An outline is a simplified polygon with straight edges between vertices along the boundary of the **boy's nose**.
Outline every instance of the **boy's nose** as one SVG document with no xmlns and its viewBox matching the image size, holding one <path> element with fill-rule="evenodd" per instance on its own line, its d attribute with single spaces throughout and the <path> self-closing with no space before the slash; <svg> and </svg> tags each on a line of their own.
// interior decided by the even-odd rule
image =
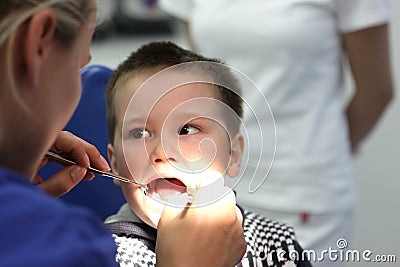
<svg viewBox="0 0 400 267">
<path fill-rule="evenodd" d="M 159 141 L 154 148 L 150 156 L 151 161 L 158 164 L 161 163 L 172 162 L 176 162 L 176 156 L 174 152 L 176 150 L 172 148 L 171 144 L 165 145 L 163 145 L 161 141 Z"/>
</svg>

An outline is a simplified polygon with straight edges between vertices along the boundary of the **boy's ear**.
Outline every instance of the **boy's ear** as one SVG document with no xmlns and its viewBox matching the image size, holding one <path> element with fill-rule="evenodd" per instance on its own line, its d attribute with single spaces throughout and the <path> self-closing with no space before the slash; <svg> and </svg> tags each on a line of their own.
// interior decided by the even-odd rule
<svg viewBox="0 0 400 267">
<path fill-rule="evenodd" d="M 23 58 L 21 67 L 28 78 L 28 84 L 29 88 L 35 88 L 38 83 L 40 75 L 41 67 L 43 63 L 49 55 L 54 45 L 54 38 L 56 30 L 56 19 L 54 14 L 51 10 L 43 9 L 32 16 L 26 23 L 25 33 L 21 33 L 26 37 L 19 40 L 24 40 L 21 46 Z"/>
<path fill-rule="evenodd" d="M 233 178 L 237 176 L 239 174 L 242 157 L 244 149 L 244 139 L 242 134 L 241 133 L 237 133 L 231 141 L 231 150 L 230 161 L 227 170 L 226 174 L 230 177 Z"/>
<path fill-rule="evenodd" d="M 112 144 L 108 144 L 107 149 L 108 158 L 110 162 L 111 168 L 113 173 L 118 174 L 118 163 L 115 153 L 114 148 Z M 116 186 L 120 187 L 121 185 L 121 181 L 116 179 L 113 180 L 113 181 Z"/>
</svg>

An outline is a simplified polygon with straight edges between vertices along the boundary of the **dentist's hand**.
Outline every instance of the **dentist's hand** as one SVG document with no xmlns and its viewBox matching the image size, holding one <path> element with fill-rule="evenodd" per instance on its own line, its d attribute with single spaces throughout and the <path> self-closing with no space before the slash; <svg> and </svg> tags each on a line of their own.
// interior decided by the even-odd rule
<svg viewBox="0 0 400 267">
<path fill-rule="evenodd" d="M 210 195 L 209 188 L 201 188 L 193 194 L 194 197 L 192 206 L 181 209 L 178 209 L 166 206 L 159 222 L 156 246 L 157 265 L 162 267 L 169 266 L 179 267 L 180 266 L 224 266 L 228 267 L 235 266 L 242 258 L 246 250 L 246 245 L 242 225 L 242 215 L 240 211 L 236 206 L 236 199 L 233 192 L 230 188 L 224 187 L 219 193 L 223 193 L 218 200 L 208 201 Z M 197 203 L 204 203 L 207 202 L 206 206 L 202 204 L 198 206 Z"/>
<path fill-rule="evenodd" d="M 91 180 L 95 177 L 93 174 L 86 171 L 86 167 L 90 166 L 91 164 L 95 167 L 101 170 L 110 170 L 109 166 L 106 160 L 101 155 L 97 148 L 89 143 L 67 131 L 61 131 L 50 150 L 68 157 L 74 160 L 79 165 L 67 166 L 47 179 L 43 181 L 40 176 L 36 175 L 32 181 L 35 183 L 47 193 L 56 197 L 59 197 L 68 192 L 84 179 Z M 46 165 L 49 159 L 44 158 L 39 169 Z"/>
</svg>

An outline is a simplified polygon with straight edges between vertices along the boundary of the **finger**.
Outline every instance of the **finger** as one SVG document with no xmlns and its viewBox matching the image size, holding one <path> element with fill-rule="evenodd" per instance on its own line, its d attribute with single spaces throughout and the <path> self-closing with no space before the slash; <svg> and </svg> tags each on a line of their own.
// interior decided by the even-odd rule
<svg viewBox="0 0 400 267">
<path fill-rule="evenodd" d="M 37 173 L 32 179 L 31 181 L 32 183 L 37 185 L 42 183 L 43 181 L 43 180 Z M 48 159 L 47 158 L 43 158 L 41 162 L 38 167 L 37 172 L 42 168 L 48 163 Z"/>
<path fill-rule="evenodd" d="M 101 155 L 98 149 L 93 145 L 87 142 L 82 140 L 80 145 L 79 146 L 74 148 L 71 152 L 71 154 L 76 161 L 79 165 L 87 167 L 86 165 L 82 165 L 80 164 L 86 162 L 87 158 L 89 161 L 89 165 L 90 165 L 100 170 L 109 171 L 110 169 L 109 165 L 105 158 Z"/>
<path fill-rule="evenodd" d="M 75 162 L 81 166 L 87 167 L 91 164 L 95 167 L 101 170 L 110 170 L 108 163 L 105 159 L 100 153 L 96 147 L 91 144 L 67 131 L 62 131 L 58 136 L 54 144 L 51 149 L 55 152 L 64 154 L 74 159 Z"/>
<path fill-rule="evenodd" d="M 44 157 L 39 165 L 38 170 L 39 170 L 45 166 L 48 162 L 49 161 L 47 157 Z"/>
<path fill-rule="evenodd" d="M 92 172 L 88 171 L 87 170 L 86 174 L 83 179 L 84 180 L 90 181 L 94 179 L 95 177 L 95 176 Z"/>
<path fill-rule="evenodd" d="M 75 162 L 84 167 L 89 167 L 90 163 L 89 159 L 86 154 L 81 152 L 85 150 L 81 147 L 84 141 L 78 137 L 67 131 L 63 131 L 59 133 L 59 134 L 50 150 L 63 155 L 67 155 L 73 158 Z"/>
<path fill-rule="evenodd" d="M 70 166 L 65 168 L 53 175 L 49 178 L 41 183 L 39 187 L 49 194 L 55 197 L 59 197 L 70 191 L 74 187 L 85 177 L 86 173 L 86 169 L 76 165 L 74 166 Z"/>
<path fill-rule="evenodd" d="M 43 181 L 43 180 L 37 173 L 33 178 L 31 182 L 32 182 L 32 184 L 38 185 L 44 182 Z"/>
</svg>

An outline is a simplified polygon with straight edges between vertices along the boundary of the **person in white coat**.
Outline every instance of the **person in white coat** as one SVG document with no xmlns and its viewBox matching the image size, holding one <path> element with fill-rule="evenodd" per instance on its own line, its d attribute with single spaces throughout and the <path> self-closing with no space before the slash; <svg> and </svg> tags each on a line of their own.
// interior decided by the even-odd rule
<svg viewBox="0 0 400 267">
<path fill-rule="evenodd" d="M 249 193 L 250 175 L 245 175 L 236 188 L 239 202 L 245 207 L 294 226 L 300 243 L 304 249 L 312 249 L 319 253 L 330 248 L 338 249 L 337 242 L 343 239 L 351 243 L 353 214 L 356 197 L 355 181 L 352 166 L 352 160 L 362 142 L 372 131 L 391 99 L 393 94 L 388 45 L 388 31 L 389 13 L 387 0 L 285 0 L 273 1 L 255 0 L 251 1 L 207 0 L 162 0 L 158 2 L 162 9 L 185 22 L 190 48 L 210 57 L 217 57 L 247 75 L 256 83 L 269 103 L 273 114 L 276 127 L 276 151 L 274 160 L 261 162 L 257 167 L 257 155 L 251 154 L 247 169 L 252 173 L 257 168 L 257 172 L 267 176 L 264 183 L 253 193 Z M 255 123 L 264 124 L 271 118 L 263 115 L 268 108 L 257 92 L 245 92 L 244 96 L 249 105 L 258 116 L 258 122 L 245 115 L 244 121 L 249 133 L 249 146 L 259 146 L 258 142 L 251 142 Z M 354 94 L 345 102 L 344 72 L 348 61 L 355 86 Z M 323 262 L 328 265 L 334 263 L 328 259 Z M 273 145 L 265 149 L 274 150 Z"/>
</svg>

